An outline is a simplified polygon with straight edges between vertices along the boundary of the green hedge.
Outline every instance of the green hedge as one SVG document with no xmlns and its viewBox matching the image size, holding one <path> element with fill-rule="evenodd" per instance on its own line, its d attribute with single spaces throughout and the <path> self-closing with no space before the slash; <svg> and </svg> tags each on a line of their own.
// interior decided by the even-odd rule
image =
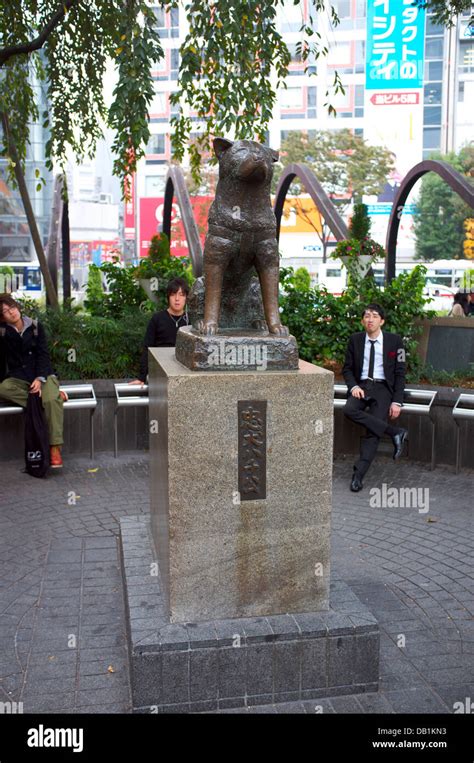
<svg viewBox="0 0 474 763">
<path fill-rule="evenodd" d="M 423 297 L 424 269 L 420 266 L 408 274 L 399 275 L 385 290 L 380 289 L 370 276 L 352 284 L 339 298 L 322 289 L 310 288 L 308 279 L 302 270 L 295 274 L 292 269 L 281 268 L 281 284 L 280 307 L 283 321 L 298 340 L 300 357 L 313 363 L 326 364 L 331 361 L 342 364 L 349 336 L 354 332 L 362 329 L 360 320 L 363 307 L 370 302 L 379 302 L 387 312 L 386 329 L 400 334 L 404 339 L 407 351 L 408 377 L 412 382 L 424 374 L 416 351 L 418 334 L 415 324 L 416 318 L 430 316 L 423 308 L 426 301 Z M 33 301 L 23 302 L 24 312 L 41 320 L 44 324 L 49 338 L 52 363 L 60 378 L 68 379 L 115 378 L 134 378 L 138 375 L 140 357 L 145 330 L 155 307 L 148 301 L 137 302 L 141 294 L 134 291 L 136 287 L 122 270 L 118 275 L 122 281 L 117 292 L 105 297 L 103 317 L 69 306 L 58 311 L 41 308 Z M 94 313 L 100 312 L 100 294 L 94 305 Z M 127 304 L 126 291 L 131 297 L 132 305 Z"/>
<path fill-rule="evenodd" d="M 427 302 L 423 295 L 425 267 L 419 265 L 411 273 L 398 276 L 384 289 L 379 288 L 372 276 L 351 280 L 350 285 L 340 297 L 336 297 L 323 288 L 301 288 L 302 279 L 297 277 L 291 268 L 281 268 L 280 275 L 281 284 L 280 307 L 283 322 L 297 339 L 300 357 L 310 362 L 322 364 L 332 361 L 343 363 L 348 340 L 352 333 L 362 330 L 361 315 L 364 307 L 371 302 L 380 304 L 386 312 L 385 330 L 399 334 L 403 337 L 407 353 L 407 367 L 409 375 L 419 375 L 420 362 L 417 352 L 417 345 L 420 329 L 415 326 L 415 319 L 434 315 L 433 311 L 425 311 L 424 306 Z"/>
<path fill-rule="evenodd" d="M 146 327 L 151 317 L 151 312 L 124 308 L 121 318 L 103 318 L 74 310 L 65 309 L 57 310 L 50 309 L 42 310 L 35 307 L 34 303 L 29 302 L 24 308 L 26 314 L 37 318 L 43 323 L 48 336 L 52 365 L 60 379 L 127 378 L 136 378 L 139 370 L 139 363 Z"/>
</svg>

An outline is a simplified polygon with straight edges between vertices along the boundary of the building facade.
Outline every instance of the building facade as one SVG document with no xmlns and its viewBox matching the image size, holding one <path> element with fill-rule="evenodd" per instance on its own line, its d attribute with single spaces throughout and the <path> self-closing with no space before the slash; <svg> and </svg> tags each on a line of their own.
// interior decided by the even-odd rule
<svg viewBox="0 0 474 763">
<path fill-rule="evenodd" d="M 41 277 L 37 258 L 19 191 L 9 180 L 7 170 L 7 160 L 2 157 L 0 161 L 0 291 L 14 291 L 21 293 L 25 290 L 32 293 L 41 292 Z M 45 155 L 45 147 L 48 137 L 48 131 L 38 122 L 31 125 L 25 168 L 25 180 L 39 232 L 44 246 L 47 242 L 51 217 L 53 189 L 52 175 L 46 166 Z M 45 109 L 46 97 L 44 85 L 36 82 L 34 88 L 38 101 L 39 114 Z M 0 141 L 4 140 L 0 125 Z"/>
<path fill-rule="evenodd" d="M 474 93 L 474 39 L 469 22 L 470 14 L 462 15 L 450 31 L 435 24 L 432 15 L 412 7 L 412 0 L 333 0 L 341 22 L 333 28 L 328 15 L 320 14 L 316 20 L 317 30 L 328 43 L 329 55 L 310 62 L 307 73 L 297 54 L 301 23 L 309 17 L 309 2 L 305 0 L 296 6 L 289 2 L 279 9 L 279 26 L 292 55 L 286 89 L 280 91 L 268 132 L 269 144 L 277 149 L 289 132 L 348 128 L 374 144 L 384 145 L 395 154 L 395 170 L 378 198 L 367 198 L 372 216 L 374 236 L 383 243 L 391 203 L 401 180 L 410 168 L 433 152 L 457 150 L 473 138 L 472 97 Z M 145 254 L 151 234 L 161 227 L 164 181 L 171 154 L 169 121 L 173 113 L 168 97 L 176 89 L 179 64 L 179 47 L 187 34 L 187 23 L 182 7 L 167 13 L 157 5 L 154 9 L 165 55 L 160 69 L 154 72 L 156 93 L 150 112 L 151 138 L 137 172 L 134 217 L 137 253 Z M 303 264 L 312 266 L 321 256 L 317 237 L 301 231 L 298 239 L 291 234 L 291 223 L 283 226 L 282 251 Z M 402 221 L 399 252 L 401 259 L 411 259 L 414 251 L 411 216 L 407 213 Z M 335 70 L 340 75 L 345 92 L 329 98 L 337 117 L 329 115 L 326 105 Z"/>
</svg>

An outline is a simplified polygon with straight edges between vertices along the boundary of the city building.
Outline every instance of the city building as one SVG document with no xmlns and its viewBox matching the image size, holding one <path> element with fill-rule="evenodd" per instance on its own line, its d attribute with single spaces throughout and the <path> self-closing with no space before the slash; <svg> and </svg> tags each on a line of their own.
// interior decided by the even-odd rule
<svg viewBox="0 0 474 763">
<path fill-rule="evenodd" d="M 38 261 L 29 229 L 22 201 L 18 190 L 10 181 L 7 170 L 8 162 L 6 158 L 0 156 L 0 291 L 14 292 L 19 295 L 26 292 L 31 295 L 41 292 L 41 278 Z M 48 133 L 39 121 L 31 126 L 25 166 L 25 180 L 39 232 L 44 246 L 48 238 L 51 215 L 53 188 L 52 175 L 46 167 L 45 156 L 45 149 Z M 46 96 L 44 85 L 35 81 L 33 85 L 38 101 L 38 110 L 40 115 L 45 108 Z M 3 141 L 3 132 L 0 124 L 0 141 Z"/>
<path fill-rule="evenodd" d="M 385 146 L 394 153 L 396 168 L 378 197 L 367 197 L 374 238 L 384 244 L 391 205 L 399 183 L 411 167 L 435 151 L 456 151 L 473 139 L 474 41 L 471 13 L 464 13 L 450 29 L 435 24 L 432 15 L 414 7 L 411 0 L 332 0 L 341 21 L 336 27 L 331 25 L 329 14 L 319 14 L 314 23 L 323 40 L 328 40 L 328 55 L 309 62 L 308 72 L 297 54 L 297 44 L 301 39 L 300 26 L 309 17 L 310 1 L 305 0 L 297 6 L 289 1 L 278 8 L 278 24 L 292 55 L 287 87 L 281 90 L 268 129 L 268 143 L 277 150 L 289 132 L 348 128 L 371 143 Z M 149 110 L 151 137 L 132 181 L 132 196 L 123 206 L 119 181 L 112 176 L 111 140 L 100 141 L 94 160 L 67 168 L 70 200 L 72 276 L 78 282 L 84 280 L 89 262 L 100 262 L 113 256 L 119 243 L 127 261 L 146 255 L 152 234 L 161 229 L 165 178 L 171 156 L 170 121 L 175 109 L 168 100 L 177 87 L 180 48 L 189 29 L 182 6 L 166 11 L 156 4 L 154 13 L 165 56 L 153 73 L 156 91 Z M 9 263 L 39 287 L 37 261 L 19 196 L 6 181 L 6 162 L 0 159 L 0 265 Z M 322 246 L 314 230 L 321 223 L 315 209 L 310 214 L 312 224 L 302 223 L 290 201 L 282 224 L 281 251 L 288 265 L 307 267 L 314 276 L 322 257 Z M 40 124 L 33 125 L 26 169 L 27 183 L 44 244 L 47 240 L 52 202 L 52 179 L 45 166 L 44 151 L 47 135 Z M 414 248 L 410 205 L 416 201 L 416 188 L 402 216 L 397 256 L 400 261 L 413 260 Z M 192 198 L 202 237 L 205 233 L 205 218 L 212 196 L 212 189 Z M 175 253 L 184 254 L 188 248 L 179 223 L 179 208 L 174 204 L 175 227 L 172 244 Z M 344 84 L 344 94 L 328 95 L 336 70 Z M 36 168 L 47 181 L 37 191 Z M 336 116 L 328 114 L 327 101 L 335 108 Z M 38 98 L 44 104 L 44 92 L 38 86 Z"/>
<path fill-rule="evenodd" d="M 113 160 L 111 149 L 112 139 L 109 133 L 98 142 L 93 160 L 89 158 L 79 164 L 73 161 L 68 162 L 67 175 L 69 202 L 71 275 L 72 294 L 77 298 L 84 290 L 88 275 L 88 268 L 91 263 L 98 265 L 122 254 L 123 228 L 123 207 L 120 180 L 112 174 Z"/>
<path fill-rule="evenodd" d="M 303 18 L 309 18 L 309 1 L 296 5 L 287 3 L 279 9 L 279 25 L 292 55 L 287 87 L 281 90 L 268 131 L 270 145 L 277 149 L 289 132 L 349 128 L 372 144 L 384 145 L 394 153 L 396 168 L 379 197 L 366 197 L 372 219 L 372 235 L 384 244 L 391 204 L 400 181 L 412 166 L 436 151 L 458 150 L 473 137 L 472 105 L 474 92 L 474 40 L 469 12 L 458 18 L 452 30 L 435 24 L 432 15 L 414 7 L 411 0 L 333 0 L 340 19 L 338 27 L 331 26 L 329 15 L 321 14 L 317 17 L 317 29 L 328 42 L 329 54 L 311 62 L 307 74 L 296 50 Z M 188 30 L 183 8 L 175 8 L 169 14 L 157 5 L 154 9 L 165 55 L 160 68 L 154 72 L 156 93 L 150 112 L 151 138 L 137 172 L 130 236 L 135 236 L 137 256 L 146 254 L 150 237 L 161 227 L 165 176 L 171 155 L 169 120 L 173 112 L 168 96 L 176 89 L 179 61 L 179 48 Z M 305 265 L 312 273 L 323 256 L 318 236 L 306 228 L 290 213 L 282 224 L 281 251 L 291 265 Z M 410 261 L 415 253 L 409 204 L 402 218 L 399 236 L 398 259 Z M 336 71 L 340 74 L 345 92 L 329 98 L 337 117 L 329 115 L 325 102 Z M 186 252 L 186 245 L 179 234 L 173 243 L 176 252 Z M 194 203 L 201 209 L 203 201 L 202 197 Z M 415 190 L 409 202 L 417 200 Z"/>
</svg>

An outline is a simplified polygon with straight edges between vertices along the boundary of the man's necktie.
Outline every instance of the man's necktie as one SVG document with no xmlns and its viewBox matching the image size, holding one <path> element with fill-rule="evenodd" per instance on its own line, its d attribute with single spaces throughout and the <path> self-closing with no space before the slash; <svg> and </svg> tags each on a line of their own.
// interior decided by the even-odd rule
<svg viewBox="0 0 474 763">
<path fill-rule="evenodd" d="M 373 379 L 374 372 L 375 354 L 375 342 L 378 340 L 369 340 L 371 344 L 370 351 L 369 359 L 368 378 Z"/>
</svg>

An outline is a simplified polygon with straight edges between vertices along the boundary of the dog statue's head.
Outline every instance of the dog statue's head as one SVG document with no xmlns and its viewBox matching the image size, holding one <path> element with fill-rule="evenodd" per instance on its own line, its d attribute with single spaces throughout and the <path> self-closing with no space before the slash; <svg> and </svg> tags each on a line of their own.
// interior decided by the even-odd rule
<svg viewBox="0 0 474 763">
<path fill-rule="evenodd" d="M 231 141 L 223 138 L 215 138 L 213 142 L 214 151 L 219 160 L 219 177 L 222 178 L 231 176 L 239 180 L 254 183 L 270 182 L 273 172 L 273 165 L 279 158 L 278 152 L 254 141 L 248 140 Z"/>
</svg>

